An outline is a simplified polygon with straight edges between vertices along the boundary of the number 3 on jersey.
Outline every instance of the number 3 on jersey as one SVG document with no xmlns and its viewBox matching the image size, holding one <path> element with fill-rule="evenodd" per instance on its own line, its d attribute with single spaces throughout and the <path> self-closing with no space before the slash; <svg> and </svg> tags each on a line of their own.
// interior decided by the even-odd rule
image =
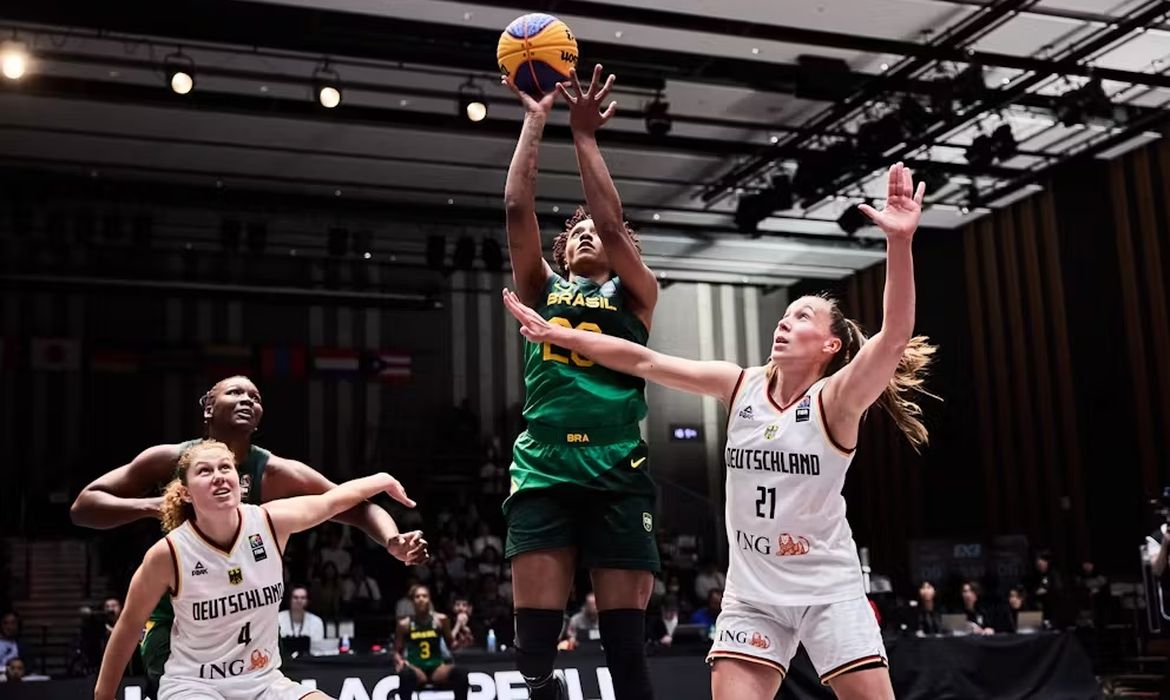
<svg viewBox="0 0 1170 700">
<path fill-rule="evenodd" d="M 565 364 L 569 363 L 571 358 L 573 364 L 583 368 L 593 366 L 595 362 L 573 351 L 569 357 L 554 351 L 554 349 L 563 352 L 568 351 L 545 341 L 543 345 L 543 361 L 551 360 Z M 597 324 L 590 322 L 582 322 L 576 326 L 576 330 L 599 333 L 603 332 Z M 551 324 L 573 329 L 573 327 L 569 321 L 562 317 L 554 317 L 547 320 Z"/>
</svg>

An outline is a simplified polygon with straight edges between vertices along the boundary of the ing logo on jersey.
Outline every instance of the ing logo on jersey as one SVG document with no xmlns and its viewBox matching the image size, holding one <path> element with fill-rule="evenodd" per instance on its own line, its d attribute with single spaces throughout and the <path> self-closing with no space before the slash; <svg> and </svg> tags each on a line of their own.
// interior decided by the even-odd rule
<svg viewBox="0 0 1170 700">
<path fill-rule="evenodd" d="M 251 654 L 248 671 L 254 671 L 266 668 L 270 660 L 270 656 L 257 648 Z"/>
<path fill-rule="evenodd" d="M 758 632 L 753 632 L 749 644 L 753 647 L 763 650 L 770 648 L 771 644 L 770 638 Z"/>
<path fill-rule="evenodd" d="M 241 568 L 237 567 L 228 570 L 228 581 L 233 585 L 239 585 L 243 579 Z"/>
</svg>

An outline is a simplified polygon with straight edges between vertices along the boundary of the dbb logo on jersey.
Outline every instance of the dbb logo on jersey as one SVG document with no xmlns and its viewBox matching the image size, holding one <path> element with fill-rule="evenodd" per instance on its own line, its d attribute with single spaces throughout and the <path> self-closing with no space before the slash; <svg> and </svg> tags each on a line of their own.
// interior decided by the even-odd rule
<svg viewBox="0 0 1170 700">
<path fill-rule="evenodd" d="M 738 630 L 731 630 L 725 629 L 720 631 L 718 641 L 723 642 L 731 643 L 743 646 L 751 646 L 761 650 L 768 650 L 771 646 L 771 642 L 768 636 L 755 631 L 750 632 Z"/>
<path fill-rule="evenodd" d="M 198 561 L 194 568 L 191 572 L 191 577 L 196 577 L 206 575 L 208 572 L 206 568 L 202 562 Z"/>
<path fill-rule="evenodd" d="M 249 543 L 254 561 L 259 562 L 265 560 L 267 556 L 263 540 L 260 534 L 253 534 L 249 536 Z"/>
<path fill-rule="evenodd" d="M 806 395 L 798 405 L 795 414 L 795 422 L 806 422 L 810 420 L 811 404 L 811 396 Z"/>
<path fill-rule="evenodd" d="M 238 567 L 227 570 L 229 582 L 233 585 L 238 585 L 243 581 L 242 570 Z"/>
<path fill-rule="evenodd" d="M 769 424 L 765 429 L 764 434 L 765 440 L 772 440 L 776 435 L 778 431 L 778 424 Z"/>
</svg>

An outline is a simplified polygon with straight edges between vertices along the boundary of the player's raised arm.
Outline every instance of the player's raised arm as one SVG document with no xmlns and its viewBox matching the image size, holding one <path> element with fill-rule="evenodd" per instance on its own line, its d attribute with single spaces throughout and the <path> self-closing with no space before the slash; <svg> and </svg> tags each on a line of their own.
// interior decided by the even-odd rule
<svg viewBox="0 0 1170 700">
<path fill-rule="evenodd" d="M 291 534 L 312 528 L 357 505 L 368 498 L 383 492 L 392 493 L 401 490 L 401 484 L 389 474 L 384 472 L 348 481 L 322 494 L 281 499 L 266 503 L 263 507 L 271 517 L 276 536 L 282 548 Z M 413 500 L 408 503 L 413 506 Z"/>
<path fill-rule="evenodd" d="M 538 169 L 539 149 L 545 125 L 555 99 L 555 93 L 550 93 L 537 100 L 523 92 L 505 78 L 501 81 L 517 95 L 526 111 L 520 137 L 509 167 L 505 188 L 505 205 L 509 255 L 517 292 L 526 304 L 534 304 L 552 272 L 544 258 L 535 205 L 535 183 Z"/>
<path fill-rule="evenodd" d="M 80 492 L 70 509 L 71 520 L 78 526 L 100 529 L 108 529 L 146 518 L 158 518 L 162 500 L 160 496 L 149 496 L 159 484 L 170 481 L 180 450 L 180 444 L 163 444 L 147 448 L 130 462 L 109 472 L 94 480 Z"/>
<path fill-rule="evenodd" d="M 613 269 L 636 304 L 641 317 L 648 320 L 656 305 L 659 289 L 655 276 L 642 260 L 641 255 L 627 229 L 619 194 L 598 145 L 596 131 L 614 116 L 617 106 L 616 100 L 605 105 L 616 78 L 611 74 L 602 82 L 602 68 L 600 64 L 595 66 L 589 88 L 583 88 L 574 70 L 570 75 L 571 88 L 559 83 L 557 88 L 570 106 L 570 121 L 583 189 L 589 211 Z"/>
<path fill-rule="evenodd" d="M 667 355 L 617 337 L 559 326 L 550 323 L 524 304 L 511 291 L 503 290 L 504 304 L 521 324 L 521 333 L 530 341 L 536 343 L 548 342 L 573 351 L 612 370 L 639 377 L 673 389 L 718 398 L 726 405 L 730 402 L 742 369 L 734 363 L 721 361 L 698 361 Z"/>
<path fill-rule="evenodd" d="M 135 573 L 130 583 L 124 606 L 105 649 L 94 694 L 95 700 L 114 700 L 119 684 L 132 656 L 142 630 L 151 612 L 161 597 L 176 585 L 174 563 L 167 541 L 163 538 L 149 549 L 142 564 Z"/>
</svg>

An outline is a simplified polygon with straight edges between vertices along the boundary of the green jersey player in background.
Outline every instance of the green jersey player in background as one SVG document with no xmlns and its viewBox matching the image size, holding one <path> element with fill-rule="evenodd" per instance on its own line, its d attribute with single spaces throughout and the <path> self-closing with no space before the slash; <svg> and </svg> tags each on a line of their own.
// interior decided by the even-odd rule
<svg viewBox="0 0 1170 700">
<path fill-rule="evenodd" d="M 645 610 L 660 563 L 654 535 L 655 493 L 639 422 L 646 414 L 643 380 L 608 370 L 579 355 L 554 346 L 525 344 L 526 428 L 514 445 L 510 493 L 503 506 L 508 527 L 505 554 L 511 561 L 514 589 L 517 668 L 524 676 L 533 700 L 566 698 L 564 684 L 552 675 L 558 637 L 578 561 L 589 569 L 600 613 L 600 633 L 617 700 L 643 700 L 653 697 L 643 647 Z M 625 223 L 619 197 L 597 145 L 595 131 L 615 114 L 616 102 L 601 110 L 615 78 L 611 75 L 602 85 L 599 65 L 587 90 L 576 79 L 557 88 L 569 105 L 571 126 L 588 210 L 579 208 L 553 243 L 558 273 L 544 260 L 534 197 L 539 143 L 556 95 L 536 100 L 509 84 L 526 109 L 522 132 L 509 170 L 505 192 L 509 249 L 518 298 L 553 324 L 611 335 L 645 345 L 658 293 L 656 278 L 642 261 L 636 238 Z"/>
<path fill-rule="evenodd" d="M 252 435 L 258 428 L 264 412 L 259 390 L 248 377 L 232 376 L 219 381 L 199 399 L 207 438 L 224 442 L 233 452 L 240 480 L 242 502 L 256 505 L 280 498 L 321 494 L 335 487 L 334 483 L 306 464 L 276 455 L 252 444 Z M 84 488 L 70 508 L 74 525 L 106 530 L 144 518 L 159 518 L 163 499 L 159 491 L 172 479 L 181 452 L 199 439 L 176 444 L 159 444 L 145 450 L 130 462 L 103 475 Z M 390 554 L 409 565 L 425 562 L 427 544 L 419 531 L 401 534 L 389 513 L 367 501 L 336 516 L 335 521 L 358 527 L 386 548 Z M 157 698 L 157 686 L 170 652 L 171 626 L 174 615 L 169 596 L 163 596 L 149 617 L 139 646 L 147 678 L 147 696 Z M 407 507 L 415 507 L 397 482 L 388 492 Z"/>
</svg>

